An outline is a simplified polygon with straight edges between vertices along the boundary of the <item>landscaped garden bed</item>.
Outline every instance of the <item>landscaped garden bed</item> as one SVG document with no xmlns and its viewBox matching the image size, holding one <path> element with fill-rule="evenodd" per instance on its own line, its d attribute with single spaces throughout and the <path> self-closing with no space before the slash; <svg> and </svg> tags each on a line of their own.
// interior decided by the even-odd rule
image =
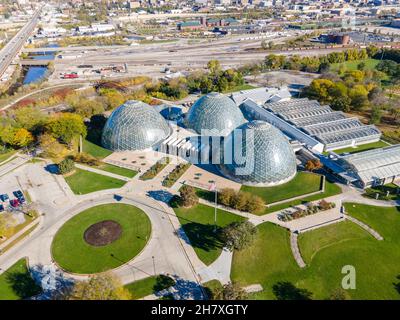
<svg viewBox="0 0 400 320">
<path fill-rule="evenodd" d="M 335 208 L 335 203 L 328 202 L 324 200 L 322 200 L 316 205 L 312 203 L 307 204 L 305 209 L 298 208 L 297 207 L 295 211 L 290 211 L 288 210 L 283 212 L 279 214 L 278 218 L 282 221 L 286 222 L 304 217 Z"/>
<path fill-rule="evenodd" d="M 192 165 L 189 163 L 181 163 L 163 180 L 162 185 L 166 187 L 172 187 L 180 178 L 189 168 Z"/>
<path fill-rule="evenodd" d="M 143 174 L 140 176 L 140 180 L 148 180 L 152 179 L 158 175 L 169 163 L 170 162 L 170 158 L 168 157 L 163 157 L 158 161 Z"/>
</svg>

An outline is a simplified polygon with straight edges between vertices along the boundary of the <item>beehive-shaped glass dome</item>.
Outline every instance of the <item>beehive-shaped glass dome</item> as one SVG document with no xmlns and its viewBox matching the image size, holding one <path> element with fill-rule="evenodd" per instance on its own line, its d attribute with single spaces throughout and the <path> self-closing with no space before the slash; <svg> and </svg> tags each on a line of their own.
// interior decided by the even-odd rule
<svg viewBox="0 0 400 320">
<path fill-rule="evenodd" d="M 289 181 L 296 175 L 296 159 L 293 149 L 288 140 L 279 130 L 267 122 L 261 121 L 253 121 L 245 124 L 236 129 L 226 138 L 225 145 L 224 159 L 220 168 L 223 174 L 234 180 L 246 185 L 265 186 L 271 186 L 281 184 Z"/>
<path fill-rule="evenodd" d="M 230 98 L 220 93 L 210 93 L 203 96 L 193 104 L 186 116 L 186 125 L 200 134 L 205 135 L 217 135 L 224 136 L 228 135 L 231 131 L 245 122 L 242 112 Z"/>
<path fill-rule="evenodd" d="M 167 137 L 170 133 L 170 129 L 164 118 L 152 107 L 140 101 L 127 101 L 112 112 L 104 127 L 102 137 L 102 145 L 106 148 L 113 151 L 134 150 L 143 150 L 151 147 Z"/>
</svg>

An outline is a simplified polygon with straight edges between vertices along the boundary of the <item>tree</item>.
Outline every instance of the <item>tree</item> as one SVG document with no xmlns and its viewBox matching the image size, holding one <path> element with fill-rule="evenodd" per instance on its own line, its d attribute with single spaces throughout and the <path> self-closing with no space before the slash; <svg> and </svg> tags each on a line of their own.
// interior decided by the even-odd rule
<svg viewBox="0 0 400 320">
<path fill-rule="evenodd" d="M 375 106 L 372 108 L 370 120 L 370 124 L 379 124 L 381 121 L 382 116 L 383 112 L 379 107 Z"/>
<path fill-rule="evenodd" d="M 124 288 L 119 279 L 114 276 L 110 274 L 102 274 L 100 275 L 91 276 L 88 281 L 77 281 L 72 287 L 68 288 L 62 292 L 55 294 L 54 299 L 63 300 L 129 300 L 132 298 L 130 292 Z"/>
<path fill-rule="evenodd" d="M 264 200 L 260 197 L 252 194 L 246 205 L 246 209 L 245 210 L 251 213 L 260 213 L 264 211 L 265 209 L 265 204 Z"/>
<path fill-rule="evenodd" d="M 306 170 L 311 172 L 317 170 L 318 170 L 322 168 L 322 164 L 319 159 L 311 159 L 306 162 L 305 167 Z"/>
<path fill-rule="evenodd" d="M 208 68 L 211 74 L 216 74 L 220 72 L 221 68 L 220 62 L 217 60 L 210 60 L 207 64 L 207 68 Z"/>
<path fill-rule="evenodd" d="M 27 130 L 23 128 L 21 128 L 15 130 L 12 144 L 17 147 L 26 147 L 30 145 L 34 140 L 34 138 L 32 134 Z"/>
<path fill-rule="evenodd" d="M 45 155 L 51 158 L 63 158 L 68 152 L 68 151 L 65 146 L 57 141 L 54 137 L 49 134 L 44 134 L 39 137 L 39 144 Z"/>
<path fill-rule="evenodd" d="M 335 86 L 334 82 L 328 79 L 316 79 L 311 82 L 310 86 L 306 89 L 306 92 L 305 92 L 308 97 L 312 99 L 316 99 L 322 103 L 330 103 L 332 99 L 332 98 L 329 93 L 330 90 L 335 87 Z"/>
<path fill-rule="evenodd" d="M 285 60 L 285 56 L 281 55 L 269 54 L 265 59 L 264 64 L 267 69 L 273 70 L 277 70 L 282 68 L 284 64 Z"/>
<path fill-rule="evenodd" d="M 236 194 L 235 190 L 234 190 L 230 188 L 224 188 L 219 191 L 217 197 L 218 195 L 218 202 L 223 205 L 226 206 L 230 206 L 232 202 L 232 200 L 235 196 Z"/>
<path fill-rule="evenodd" d="M 184 185 L 180 190 L 180 195 L 181 205 L 185 207 L 191 207 L 197 204 L 199 200 L 194 187 L 188 185 Z"/>
<path fill-rule="evenodd" d="M 226 247 L 231 250 L 241 250 L 249 246 L 253 241 L 257 233 L 257 229 L 251 222 L 245 221 L 239 222 L 234 222 L 223 228 L 221 235 L 221 239 L 222 238 Z"/>
<path fill-rule="evenodd" d="M 237 210 L 244 211 L 246 211 L 247 204 L 251 196 L 252 195 L 247 192 L 245 192 L 239 191 L 239 192 L 235 194 L 236 195 L 232 198 L 231 207 L 232 207 Z"/>
<path fill-rule="evenodd" d="M 86 127 L 82 118 L 82 117 L 76 114 L 68 113 L 59 114 L 52 119 L 50 121 L 47 125 L 47 129 L 55 138 L 60 140 L 60 141 L 70 145 L 73 140 L 81 135 L 85 138 L 87 133 Z"/>
<path fill-rule="evenodd" d="M 74 170 L 75 166 L 75 164 L 73 160 L 69 158 L 66 158 L 59 163 L 58 162 L 58 167 L 59 173 L 63 175 L 69 173 Z"/>
<path fill-rule="evenodd" d="M 229 283 L 225 285 L 221 288 L 215 290 L 214 300 L 243 300 L 247 298 L 247 294 L 237 283 L 233 282 L 229 282 Z"/>
</svg>

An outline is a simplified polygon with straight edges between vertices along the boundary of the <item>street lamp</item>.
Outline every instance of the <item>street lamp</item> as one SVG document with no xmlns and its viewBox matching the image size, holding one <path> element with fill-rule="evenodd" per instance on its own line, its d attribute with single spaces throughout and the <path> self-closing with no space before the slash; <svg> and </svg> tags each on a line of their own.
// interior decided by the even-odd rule
<svg viewBox="0 0 400 320">
<path fill-rule="evenodd" d="M 154 275 L 156 275 L 155 262 L 155 258 L 156 257 L 152 256 L 153 267 Z"/>
</svg>

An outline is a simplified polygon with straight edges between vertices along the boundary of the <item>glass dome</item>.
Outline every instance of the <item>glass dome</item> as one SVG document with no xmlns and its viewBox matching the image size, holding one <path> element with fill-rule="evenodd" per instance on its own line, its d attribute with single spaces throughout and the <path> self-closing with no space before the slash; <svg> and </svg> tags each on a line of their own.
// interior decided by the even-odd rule
<svg viewBox="0 0 400 320">
<path fill-rule="evenodd" d="M 225 143 L 223 164 L 219 166 L 222 173 L 232 179 L 246 185 L 265 186 L 271 186 L 281 184 L 289 181 L 296 175 L 296 158 L 293 149 L 288 140 L 279 130 L 267 122 L 261 121 L 252 121 L 241 126 L 232 132 L 226 139 Z"/>
<path fill-rule="evenodd" d="M 220 93 L 210 93 L 205 95 L 196 101 L 190 109 L 186 116 L 186 125 L 200 134 L 207 135 L 213 135 L 226 136 L 235 128 L 246 122 L 240 110 L 230 98 Z"/>
<path fill-rule="evenodd" d="M 140 101 L 127 101 L 112 112 L 104 127 L 102 137 L 102 145 L 106 148 L 114 151 L 133 150 L 143 150 L 151 147 L 167 137 L 170 133 L 170 129 L 164 118 L 152 107 Z"/>
</svg>

